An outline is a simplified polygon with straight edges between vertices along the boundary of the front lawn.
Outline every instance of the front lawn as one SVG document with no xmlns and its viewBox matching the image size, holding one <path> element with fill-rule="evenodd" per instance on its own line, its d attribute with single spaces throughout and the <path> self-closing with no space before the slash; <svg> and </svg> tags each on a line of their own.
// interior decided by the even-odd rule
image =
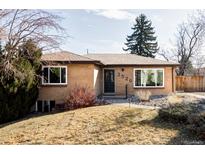
<svg viewBox="0 0 205 154">
<path fill-rule="evenodd" d="M 156 110 L 132 108 L 127 107 L 123 106 L 111 105 L 107 105 L 105 106 L 99 106 L 86 108 L 60 113 L 39 116 L 27 118 L 17 122 L 4 125 L 0 125 L 0 144 L 187 144 L 192 143 L 193 140 L 183 133 L 183 126 L 157 120 L 157 116 L 158 114 Z"/>
</svg>

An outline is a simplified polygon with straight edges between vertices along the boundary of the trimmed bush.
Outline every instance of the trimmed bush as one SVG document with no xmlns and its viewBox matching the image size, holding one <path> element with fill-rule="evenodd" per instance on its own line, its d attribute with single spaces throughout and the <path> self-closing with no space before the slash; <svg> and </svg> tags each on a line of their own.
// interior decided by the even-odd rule
<svg viewBox="0 0 205 154">
<path fill-rule="evenodd" d="M 95 105 L 96 101 L 96 94 L 95 96 L 94 91 L 87 87 L 82 87 L 76 86 L 75 88 L 71 90 L 66 100 L 65 101 L 67 110 L 68 109 L 75 109 L 80 108 L 87 107 Z"/>
</svg>

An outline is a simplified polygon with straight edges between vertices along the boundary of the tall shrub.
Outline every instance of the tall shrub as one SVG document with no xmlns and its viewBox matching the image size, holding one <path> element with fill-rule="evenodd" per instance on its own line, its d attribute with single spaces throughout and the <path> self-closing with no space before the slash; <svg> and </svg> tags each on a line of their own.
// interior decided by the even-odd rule
<svg viewBox="0 0 205 154">
<path fill-rule="evenodd" d="M 3 72 L 0 73 L 0 123 L 2 123 L 17 119 L 22 117 L 29 113 L 31 108 L 35 103 L 38 96 L 38 80 L 40 72 L 40 65 L 41 49 L 38 48 L 32 40 L 28 40 L 18 48 L 18 54 L 18 58 L 14 57 L 12 63 L 16 66 L 14 72 L 13 70 L 13 75 L 8 78 L 4 76 Z M 1 54 L 6 56 L 6 51 L 8 46 L 6 46 L 1 52 Z"/>
</svg>

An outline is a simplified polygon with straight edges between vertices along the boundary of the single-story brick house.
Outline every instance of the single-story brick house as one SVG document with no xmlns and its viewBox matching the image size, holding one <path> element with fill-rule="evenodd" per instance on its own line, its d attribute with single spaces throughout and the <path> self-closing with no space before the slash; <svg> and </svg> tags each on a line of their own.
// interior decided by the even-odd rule
<svg viewBox="0 0 205 154">
<path fill-rule="evenodd" d="M 96 95 L 104 95 L 125 96 L 126 94 L 131 95 L 135 94 L 136 91 L 141 90 L 148 90 L 154 95 L 159 95 L 163 94 L 165 95 L 170 93 L 175 92 L 175 69 L 178 64 L 174 63 L 151 58 L 144 57 L 131 54 L 88 54 L 83 56 L 79 55 L 69 52 L 63 51 L 65 52 L 58 52 L 54 53 L 44 54 L 41 59 L 44 64 L 45 64 L 42 68 L 43 76 L 41 85 L 39 91 L 38 103 L 36 105 L 36 109 L 41 110 L 44 106 L 49 105 L 51 109 L 55 104 L 62 103 L 65 99 L 70 91 L 76 86 L 87 86 L 94 90 Z"/>
</svg>

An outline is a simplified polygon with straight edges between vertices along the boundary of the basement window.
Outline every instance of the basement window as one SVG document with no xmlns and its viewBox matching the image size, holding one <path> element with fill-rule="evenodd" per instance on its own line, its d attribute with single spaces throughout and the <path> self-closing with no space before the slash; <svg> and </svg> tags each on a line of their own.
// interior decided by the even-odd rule
<svg viewBox="0 0 205 154">
<path fill-rule="evenodd" d="M 67 84 L 67 66 L 43 66 L 42 84 L 45 85 L 62 85 Z"/>
<path fill-rule="evenodd" d="M 136 88 L 140 87 L 138 88 L 151 88 L 149 87 L 153 88 L 164 87 L 164 69 L 162 68 L 144 68 L 140 69 L 136 68 L 138 69 L 134 69 L 134 87 Z"/>
<path fill-rule="evenodd" d="M 47 100 L 43 100 L 45 101 L 39 100 L 36 102 L 36 112 L 50 112 L 54 110 L 55 108 L 55 101 L 53 100 L 49 100 L 51 101 Z"/>
</svg>

